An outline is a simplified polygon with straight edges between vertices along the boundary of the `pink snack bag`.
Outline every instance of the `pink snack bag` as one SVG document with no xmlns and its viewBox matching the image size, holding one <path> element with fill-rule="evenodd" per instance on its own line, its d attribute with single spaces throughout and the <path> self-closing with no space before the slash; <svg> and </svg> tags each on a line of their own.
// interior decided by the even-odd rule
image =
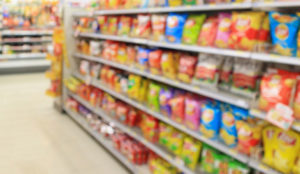
<svg viewBox="0 0 300 174">
<path fill-rule="evenodd" d="M 185 125 L 189 128 L 194 130 L 198 130 L 200 121 L 201 109 L 201 101 L 194 97 L 186 97 L 185 102 Z"/>
<path fill-rule="evenodd" d="M 221 48 L 228 48 L 228 42 L 231 30 L 231 13 L 219 13 L 218 19 L 219 21 L 219 25 L 217 30 L 217 34 L 215 42 L 215 46 Z"/>
</svg>

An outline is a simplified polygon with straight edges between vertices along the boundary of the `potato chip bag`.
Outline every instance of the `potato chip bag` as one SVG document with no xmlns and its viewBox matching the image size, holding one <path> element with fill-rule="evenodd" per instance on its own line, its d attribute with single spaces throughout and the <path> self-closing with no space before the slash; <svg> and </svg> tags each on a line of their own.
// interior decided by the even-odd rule
<svg viewBox="0 0 300 174">
<path fill-rule="evenodd" d="M 135 64 L 136 63 L 137 55 L 137 51 L 135 47 L 133 46 L 127 46 L 127 52 L 126 50 L 127 54 L 127 58 L 128 62 L 127 60 L 126 64 L 131 65 Z"/>
<path fill-rule="evenodd" d="M 258 35 L 258 40 L 259 48 L 260 50 L 258 51 L 267 51 L 264 48 L 264 44 L 268 43 L 270 39 L 270 23 L 268 15 L 265 15 L 263 20 L 261 28 Z"/>
<path fill-rule="evenodd" d="M 200 122 L 201 110 L 201 105 L 200 101 L 197 98 L 189 96 L 185 98 L 185 125 L 189 128 L 194 130 L 198 130 Z"/>
<path fill-rule="evenodd" d="M 237 136 L 236 121 L 237 119 L 233 114 L 230 108 L 225 110 L 222 113 L 222 117 L 220 133 L 220 137 L 223 142 L 230 147 L 235 147 L 237 143 L 237 139 L 238 135 Z"/>
<path fill-rule="evenodd" d="M 232 84 L 232 74 L 233 70 L 234 58 L 233 60 L 230 56 L 229 58 L 226 58 L 220 72 L 219 82 L 219 86 L 223 89 L 224 89 L 228 90 Z"/>
<path fill-rule="evenodd" d="M 195 169 L 198 162 L 202 145 L 201 142 L 194 139 L 190 137 L 185 137 L 184 139 L 183 146 L 181 154 L 181 158 L 182 158 L 186 166 L 187 165 L 190 169 L 194 170 Z"/>
<path fill-rule="evenodd" d="M 119 17 L 117 16 L 112 16 L 108 17 L 108 34 L 115 35 L 117 34 L 118 30 Z"/>
<path fill-rule="evenodd" d="M 150 83 L 149 87 L 148 98 L 148 104 L 149 108 L 155 111 L 159 112 L 160 110 L 159 93 L 160 95 L 161 86 L 155 83 Z"/>
<path fill-rule="evenodd" d="M 163 51 L 159 49 L 154 50 L 150 51 L 149 56 L 149 63 L 150 71 L 152 74 L 156 74 L 156 75 L 161 73 L 161 60 L 163 52 Z"/>
<path fill-rule="evenodd" d="M 286 105 L 290 105 L 290 100 L 294 86 L 296 85 L 296 80 L 297 74 L 295 74 L 282 70 L 276 70 L 278 71 L 273 73 L 275 74 L 267 74 L 262 78 L 260 88 L 259 107 L 261 110 L 268 111 L 276 106 L 277 103 L 281 103 Z"/>
<path fill-rule="evenodd" d="M 174 90 L 171 88 L 166 87 L 162 87 L 159 95 L 160 109 L 161 113 L 166 116 L 171 117 L 172 113 L 172 109 L 170 104 L 170 100 L 174 97 Z"/>
<path fill-rule="evenodd" d="M 138 49 L 137 60 L 137 67 L 142 70 L 146 70 L 148 68 L 149 64 L 149 54 L 151 51 L 152 50 L 145 48 L 141 47 Z"/>
<path fill-rule="evenodd" d="M 167 16 L 167 20 L 166 33 L 165 31 L 167 42 L 176 43 L 181 43 L 182 36 L 183 32 L 184 25 L 187 17 L 187 14 L 184 14 L 170 13 L 168 17 Z"/>
<path fill-rule="evenodd" d="M 108 33 L 108 17 L 106 16 L 98 16 L 97 18 L 100 29 L 100 31 L 103 35 L 104 34 Z"/>
<path fill-rule="evenodd" d="M 258 34 L 260 29 L 264 14 L 263 12 L 233 12 L 232 19 L 232 30 L 229 39 L 229 47 L 233 49 L 238 49 L 242 50 L 249 51 L 253 50 L 257 42 L 257 40 Z"/>
<path fill-rule="evenodd" d="M 221 123 L 221 112 L 220 108 L 211 105 L 211 104 L 207 104 L 203 106 L 201 110 L 202 114 L 201 117 L 200 132 L 205 136 L 211 139 L 216 139 L 218 136 Z"/>
<path fill-rule="evenodd" d="M 164 76 L 171 79 L 176 79 L 176 77 L 178 65 L 179 60 L 175 53 L 170 51 L 167 51 L 163 53 L 161 60 L 161 65 L 162 71 Z"/>
<path fill-rule="evenodd" d="M 174 130 L 174 128 L 162 122 L 160 122 L 159 125 L 159 143 L 164 146 L 167 147 L 171 146 L 170 145 L 169 138 L 172 134 L 172 133 Z"/>
<path fill-rule="evenodd" d="M 294 113 L 294 117 L 298 120 L 300 120 L 300 84 L 299 80 L 298 80 L 296 88 L 296 91 L 294 100 L 293 109 Z"/>
<path fill-rule="evenodd" d="M 118 25 L 119 25 L 118 28 L 118 35 L 125 36 L 129 36 L 132 23 L 132 18 L 129 16 L 121 16 L 120 19 L 120 21 Z"/>
<path fill-rule="evenodd" d="M 218 23 L 219 23 L 216 36 L 215 45 L 216 47 L 223 48 L 228 48 L 228 42 L 231 30 L 231 26 L 232 22 L 231 17 L 232 16 L 231 13 L 219 13 L 218 18 Z"/>
<path fill-rule="evenodd" d="M 215 154 L 214 169 L 214 173 L 220 174 L 225 173 L 225 174 L 228 173 L 229 169 L 230 156 L 229 158 L 228 156 L 221 154 L 217 153 Z"/>
<path fill-rule="evenodd" d="M 132 21 L 131 29 L 130 36 L 133 37 L 138 37 L 138 22 L 139 24 L 138 19 L 137 17 L 134 17 Z"/>
<path fill-rule="evenodd" d="M 120 4 L 120 0 L 108 0 L 107 3 L 108 9 L 114 9 L 118 8 Z"/>
<path fill-rule="evenodd" d="M 207 19 L 204 23 L 201 30 L 198 40 L 198 45 L 205 46 L 214 46 L 215 41 L 218 27 L 218 17 L 216 16 L 211 16 L 207 18 Z"/>
<path fill-rule="evenodd" d="M 182 43 L 187 44 L 196 44 L 199 34 L 200 31 L 203 23 L 206 17 L 205 13 L 200 15 L 189 15 L 189 16 L 186 21 L 184 27 L 182 39 Z"/>
<path fill-rule="evenodd" d="M 215 168 L 214 167 L 215 162 L 215 158 L 217 154 L 217 152 L 209 146 L 205 144 L 203 144 L 203 148 L 201 158 L 201 165 L 200 169 L 204 171 L 205 172 L 209 173 L 213 173 Z"/>
<path fill-rule="evenodd" d="M 298 16 L 295 15 L 285 14 L 277 12 L 270 12 L 269 15 L 270 20 L 271 32 L 272 43 L 274 46 L 275 52 L 281 55 L 288 56 L 296 56 L 297 54 L 297 39 L 298 29 L 300 24 L 300 20 Z"/>
<path fill-rule="evenodd" d="M 178 75 L 177 78 L 181 81 L 188 83 L 190 83 L 194 74 L 197 61 L 197 57 L 183 54 L 184 55 L 181 55 L 179 63 Z"/>
<path fill-rule="evenodd" d="M 297 56 L 299 59 L 300 55 L 300 30 L 298 31 L 297 44 Z M 297 13 L 297 15 L 300 19 L 300 13 Z"/>
<path fill-rule="evenodd" d="M 182 4 L 182 0 L 168 0 L 168 5 L 171 7 L 181 6 Z"/>
<path fill-rule="evenodd" d="M 142 2 L 142 0 L 131 0 L 132 2 L 132 8 L 140 8 L 140 6 Z"/>
<path fill-rule="evenodd" d="M 141 0 L 140 8 L 147 8 L 148 7 L 150 2 L 152 1 L 150 0 Z"/>
<path fill-rule="evenodd" d="M 184 123 L 185 113 L 185 95 L 182 93 L 180 92 L 176 94 L 175 95 L 169 102 L 170 105 L 172 109 L 172 114 L 171 118 L 178 123 Z"/>
<path fill-rule="evenodd" d="M 228 174 L 249 174 L 250 172 L 250 168 L 246 165 L 234 160 L 235 161 L 230 161 L 229 163 L 229 167 Z"/>
<path fill-rule="evenodd" d="M 149 15 L 138 15 L 137 34 L 138 37 L 143 38 L 149 38 L 151 31 L 151 16 Z"/>
<path fill-rule="evenodd" d="M 264 127 L 262 135 L 263 137 L 264 151 L 264 155 L 263 162 L 270 166 L 273 166 L 274 162 L 274 158 L 273 153 L 275 147 L 276 135 L 278 131 L 279 130 L 275 127 L 273 126 L 269 126 L 265 128 Z"/>
<path fill-rule="evenodd" d="M 167 4 L 167 0 L 149 0 L 149 2 L 148 6 L 151 7 L 162 7 L 166 5 Z"/>
<path fill-rule="evenodd" d="M 129 97 L 134 99 L 138 99 L 139 95 L 139 89 L 141 85 L 141 81 L 142 79 L 141 77 L 136 75 L 131 74 L 129 75 L 128 86 L 128 95 Z"/>
<path fill-rule="evenodd" d="M 293 169 L 292 173 L 295 174 L 300 174 L 300 154 L 299 154 L 295 164 L 293 168 Z"/>
<path fill-rule="evenodd" d="M 154 14 L 151 16 L 152 32 L 152 40 L 157 41 L 163 41 L 165 40 L 165 36 L 166 24 L 167 16 L 165 15 L 160 15 Z"/>
<path fill-rule="evenodd" d="M 203 0 L 183 0 L 183 5 L 199 5 L 203 4 Z"/>
<path fill-rule="evenodd" d="M 149 81 L 148 79 L 144 79 L 144 77 L 141 81 L 141 84 L 139 90 L 139 95 L 137 100 L 141 103 L 145 103 L 147 101 L 148 89 L 149 85 Z"/>
<path fill-rule="evenodd" d="M 183 148 L 183 141 L 185 137 L 186 136 L 182 133 L 176 130 L 174 130 L 173 132 L 172 130 L 171 136 L 169 138 L 169 147 L 168 147 L 170 151 L 174 153 L 176 155 L 180 156 L 181 153 Z"/>
<path fill-rule="evenodd" d="M 127 52 L 127 48 L 126 44 L 120 44 L 118 48 L 118 50 L 117 61 L 122 64 L 125 64 L 127 61 L 128 57 Z"/>
</svg>

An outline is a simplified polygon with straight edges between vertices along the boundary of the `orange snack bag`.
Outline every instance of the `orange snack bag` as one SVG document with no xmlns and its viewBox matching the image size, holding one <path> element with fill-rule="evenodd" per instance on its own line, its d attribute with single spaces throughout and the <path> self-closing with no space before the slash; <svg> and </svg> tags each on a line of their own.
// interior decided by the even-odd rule
<svg viewBox="0 0 300 174">
<path fill-rule="evenodd" d="M 117 34 L 118 29 L 119 17 L 117 16 L 112 16 L 108 17 L 108 34 L 115 35 Z"/>
<path fill-rule="evenodd" d="M 212 17 L 208 17 L 206 21 L 204 23 L 201 30 L 198 41 L 198 45 L 205 46 L 213 46 L 215 42 L 216 37 L 218 28 L 218 17 L 214 16 L 210 16 Z"/>
<path fill-rule="evenodd" d="M 154 74 L 160 74 L 161 70 L 161 64 L 160 66 L 161 59 L 163 52 L 164 51 L 157 49 L 159 50 L 154 50 L 149 53 L 149 58 L 150 72 Z"/>
<path fill-rule="evenodd" d="M 299 120 L 300 120 L 300 82 L 298 81 L 296 89 L 296 92 L 294 102 L 293 108 L 294 110 L 294 117 Z"/>
</svg>

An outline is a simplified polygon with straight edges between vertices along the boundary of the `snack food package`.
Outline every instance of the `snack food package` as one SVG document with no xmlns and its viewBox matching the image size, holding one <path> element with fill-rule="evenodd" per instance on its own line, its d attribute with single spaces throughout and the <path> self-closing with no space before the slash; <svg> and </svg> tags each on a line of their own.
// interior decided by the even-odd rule
<svg viewBox="0 0 300 174">
<path fill-rule="evenodd" d="M 129 112 L 130 108 L 126 105 L 123 103 L 119 103 L 118 105 L 117 103 L 116 110 L 116 118 L 123 123 L 126 124 L 127 119 Z"/>
<path fill-rule="evenodd" d="M 149 87 L 148 100 L 148 104 L 149 108 L 155 111 L 159 112 L 160 110 L 160 103 L 159 96 L 161 88 L 161 86 L 157 84 L 152 82 L 153 83 L 150 83 Z"/>
<path fill-rule="evenodd" d="M 183 5 L 202 5 L 203 4 L 203 0 L 183 0 Z"/>
<path fill-rule="evenodd" d="M 291 73 L 283 70 L 275 69 L 276 72 L 269 74 L 264 75 L 261 81 L 260 89 L 259 106 L 260 110 L 268 111 L 276 106 L 277 103 L 281 103 L 289 106 L 292 95 L 292 91 L 296 84 L 296 82 L 297 74 Z"/>
<path fill-rule="evenodd" d="M 205 172 L 209 173 L 213 173 L 214 171 L 215 158 L 217 154 L 217 152 L 213 149 L 207 145 L 205 144 L 203 144 L 203 148 L 201 158 L 201 164 L 199 168 Z"/>
<path fill-rule="evenodd" d="M 154 50 L 152 50 L 149 54 L 149 62 L 150 72 L 153 74 L 157 75 L 161 73 L 161 60 L 163 52 L 162 50 L 158 49 Z"/>
<path fill-rule="evenodd" d="M 169 101 L 169 103 L 171 106 L 172 110 L 172 114 L 171 118 L 175 121 L 179 123 L 184 123 L 185 111 L 185 95 L 181 92 L 177 92 L 173 98 Z"/>
<path fill-rule="evenodd" d="M 152 40 L 157 41 L 164 41 L 165 39 L 166 24 L 167 16 L 165 15 L 160 15 L 154 14 L 151 16 L 152 32 Z"/>
<path fill-rule="evenodd" d="M 162 7 L 167 5 L 167 0 L 149 0 L 148 8 L 149 7 Z"/>
<path fill-rule="evenodd" d="M 100 29 L 100 31 L 103 35 L 104 34 L 108 33 L 108 17 L 106 16 L 98 16 L 97 18 Z"/>
<path fill-rule="evenodd" d="M 299 80 L 298 80 L 296 88 L 296 91 L 294 100 L 293 109 L 294 113 L 294 117 L 298 120 L 300 120 L 300 84 Z"/>
<path fill-rule="evenodd" d="M 275 141 L 276 134 L 278 131 L 278 129 L 274 126 L 269 126 L 265 128 L 264 128 L 262 133 L 264 148 L 264 153 L 263 162 L 270 166 L 273 166 L 274 159 L 273 154 L 275 152 L 273 152 L 275 145 Z"/>
<path fill-rule="evenodd" d="M 229 167 L 230 157 L 227 156 L 223 154 L 217 153 L 214 156 L 215 160 L 214 165 L 214 173 L 218 173 L 219 174 L 224 173 L 228 173 L 229 169 Z"/>
<path fill-rule="evenodd" d="M 92 78 L 97 79 L 98 79 L 100 74 L 101 64 L 92 64 L 91 66 L 90 75 Z"/>
<path fill-rule="evenodd" d="M 180 55 L 179 66 L 177 78 L 181 81 L 188 83 L 190 83 L 194 74 L 197 61 L 197 57 L 185 54 Z"/>
<path fill-rule="evenodd" d="M 159 125 L 159 143 L 164 146 L 167 147 L 169 147 L 170 141 L 169 143 L 169 138 L 174 130 L 173 127 L 170 126 L 162 122 L 160 122 Z"/>
<path fill-rule="evenodd" d="M 181 155 L 182 158 L 185 163 L 190 169 L 195 170 L 197 164 L 199 159 L 201 148 L 202 144 L 194 139 L 190 137 L 185 137 L 184 140 L 183 146 L 182 150 Z"/>
<path fill-rule="evenodd" d="M 292 173 L 295 174 L 300 174 L 300 155 L 298 155 L 298 157 L 294 166 L 293 169 Z"/>
<path fill-rule="evenodd" d="M 132 23 L 132 17 L 128 16 L 121 16 L 120 19 L 120 21 L 118 25 L 118 35 L 123 36 L 129 36 Z"/>
<path fill-rule="evenodd" d="M 182 43 L 187 44 L 196 44 L 197 42 L 198 37 L 202 26 L 206 17 L 205 13 L 200 15 L 189 15 L 189 16 L 186 21 L 184 25 L 184 27 L 182 39 Z"/>
<path fill-rule="evenodd" d="M 232 74 L 234 62 L 234 59 L 230 58 L 226 58 L 223 65 L 221 69 L 219 80 L 219 86 L 223 89 L 224 89 L 228 90 L 232 84 Z"/>
<path fill-rule="evenodd" d="M 184 25 L 187 17 L 187 14 L 184 14 L 170 13 L 168 17 L 167 18 L 167 23 L 165 35 L 166 35 L 167 42 L 174 43 L 181 43 L 182 36 L 183 32 Z"/>
<path fill-rule="evenodd" d="M 202 113 L 201 117 L 200 132 L 210 139 L 216 139 L 218 136 L 221 123 L 221 110 L 217 106 L 213 106 L 210 104 L 206 104 L 202 107 L 201 111 Z"/>
<path fill-rule="evenodd" d="M 137 36 L 141 38 L 148 38 L 150 37 L 151 29 L 151 16 L 149 15 L 138 15 Z"/>
<path fill-rule="evenodd" d="M 173 98 L 174 94 L 174 90 L 170 88 L 166 87 L 162 87 L 160 91 L 159 97 L 160 109 L 161 113 L 166 116 L 171 117 L 172 113 L 172 109 L 170 104 L 170 100 Z"/>
<path fill-rule="evenodd" d="M 115 35 L 116 35 L 118 31 L 119 17 L 117 16 L 112 16 L 108 17 L 108 34 Z"/>
<path fill-rule="evenodd" d="M 182 1 L 184 0 L 168 0 L 168 5 L 171 7 L 181 6 L 182 5 Z"/>
<path fill-rule="evenodd" d="M 140 6 L 142 2 L 142 0 L 131 0 L 132 7 L 130 8 L 140 8 Z"/>
<path fill-rule="evenodd" d="M 80 67 L 79 68 L 81 76 L 82 75 L 86 75 L 90 74 L 90 62 L 83 60 L 80 62 Z"/>
<path fill-rule="evenodd" d="M 237 174 L 235 173 L 244 174 L 249 174 L 250 172 L 250 170 L 246 165 L 234 160 L 235 161 L 230 161 L 229 163 L 229 167 L 228 174 Z"/>
<path fill-rule="evenodd" d="M 223 48 L 228 48 L 228 42 L 231 30 L 231 26 L 232 22 L 231 17 L 232 17 L 231 13 L 219 13 L 218 18 L 218 23 L 219 23 L 216 36 L 215 45 L 216 47 Z"/>
<path fill-rule="evenodd" d="M 199 35 L 198 41 L 198 45 L 205 46 L 214 46 L 215 41 L 218 27 L 218 23 L 219 21 L 217 16 L 211 16 L 207 18 L 202 27 L 201 31 Z"/>
<path fill-rule="evenodd" d="M 152 1 L 150 0 L 141 0 L 140 8 L 147 8 L 148 7 L 150 2 Z"/>
<path fill-rule="evenodd" d="M 138 37 L 138 28 L 139 22 L 137 17 L 133 17 L 132 22 L 130 36 L 133 37 Z"/>
<path fill-rule="evenodd" d="M 129 97 L 134 99 L 138 99 L 139 94 L 139 90 L 141 83 L 142 78 L 141 77 L 136 75 L 131 74 L 129 75 L 128 84 L 128 95 Z"/>
<path fill-rule="evenodd" d="M 138 101 L 141 103 L 145 103 L 147 100 L 148 93 L 149 81 L 148 79 L 143 78 L 141 81 L 141 86 L 140 84 L 139 92 Z"/>
<path fill-rule="evenodd" d="M 275 53 L 286 56 L 296 56 L 297 54 L 297 39 L 298 29 L 300 24 L 300 20 L 298 16 L 295 15 L 285 14 L 277 12 L 270 12 L 269 15 L 270 20 L 272 44 L 274 45 L 274 49 Z"/>
<path fill-rule="evenodd" d="M 168 78 L 176 80 L 174 79 L 176 79 L 177 71 L 178 71 L 179 57 L 177 53 L 170 51 L 165 51 L 162 56 L 161 61 L 161 67 L 163 75 Z"/>
<path fill-rule="evenodd" d="M 142 70 L 144 70 L 148 69 L 149 63 L 149 54 L 151 50 L 146 48 L 140 47 L 138 48 L 137 63 L 137 67 Z"/>
<path fill-rule="evenodd" d="M 263 20 L 261 28 L 258 34 L 258 48 L 259 50 L 257 51 L 262 51 L 266 52 L 269 51 L 265 49 L 265 45 L 269 42 L 270 38 L 270 23 L 269 16 L 267 15 L 265 15 Z"/>
<path fill-rule="evenodd" d="M 127 48 L 126 44 L 120 44 L 118 48 L 117 60 L 116 58 L 117 62 L 118 62 L 122 64 L 125 64 L 127 62 L 128 58 L 127 52 Z"/>
<path fill-rule="evenodd" d="M 127 60 L 126 64 L 130 65 L 131 66 L 135 64 L 136 63 L 137 55 L 137 51 L 135 46 L 130 46 L 132 45 L 128 46 L 127 47 L 127 51 L 126 49 L 127 55 Z"/>
<path fill-rule="evenodd" d="M 120 3 L 121 0 L 110 0 L 106 1 L 106 2 L 108 10 L 109 9 L 115 9 L 119 7 Z"/>
<path fill-rule="evenodd" d="M 183 141 L 185 137 L 185 135 L 177 130 L 173 130 L 175 131 L 172 131 L 171 136 L 169 138 L 169 147 L 168 147 L 170 151 L 171 151 L 176 155 L 180 156 L 181 153 L 183 148 Z"/>
<path fill-rule="evenodd" d="M 257 43 L 258 35 L 264 15 L 266 15 L 262 12 L 233 12 L 232 19 L 232 30 L 229 39 L 229 47 L 233 49 L 236 49 L 248 51 L 252 51 Z"/>
<path fill-rule="evenodd" d="M 220 137 L 223 142 L 228 146 L 231 147 L 235 147 L 237 143 L 237 138 L 238 138 L 236 126 L 236 121 L 237 119 L 233 114 L 231 110 L 231 108 L 225 108 L 227 109 L 222 112 L 222 118 L 220 132 Z"/>
<path fill-rule="evenodd" d="M 201 102 L 196 98 L 191 96 L 187 96 L 185 100 L 185 125 L 189 128 L 194 130 L 198 130 L 199 128 L 201 112 Z"/>
<path fill-rule="evenodd" d="M 92 56 L 100 56 L 101 54 L 101 50 L 102 52 L 101 47 L 102 43 L 98 41 L 90 41 L 90 51 L 89 51 Z"/>
</svg>

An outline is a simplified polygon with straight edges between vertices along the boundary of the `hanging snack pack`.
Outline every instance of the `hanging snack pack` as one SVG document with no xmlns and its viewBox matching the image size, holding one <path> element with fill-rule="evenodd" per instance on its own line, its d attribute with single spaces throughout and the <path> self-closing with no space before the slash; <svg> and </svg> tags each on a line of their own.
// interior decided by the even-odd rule
<svg viewBox="0 0 300 174">
<path fill-rule="evenodd" d="M 216 16 L 211 16 L 207 18 L 207 19 L 204 23 L 201 30 L 198 41 L 198 45 L 205 46 L 214 46 L 214 43 L 215 41 L 218 28 L 218 17 Z"/>
<path fill-rule="evenodd" d="M 297 34 L 300 23 L 300 20 L 298 16 L 294 15 L 284 14 L 277 12 L 270 12 L 269 15 L 271 28 L 271 32 L 272 42 L 274 46 L 274 51 L 279 54 L 281 55 L 288 56 L 296 56 L 297 54 Z"/>
<path fill-rule="evenodd" d="M 219 13 L 218 20 L 219 25 L 217 31 L 216 39 L 215 42 L 215 46 L 219 47 L 220 48 L 228 48 L 228 43 L 231 30 L 231 22 L 232 24 L 231 16 L 233 16 L 229 13 Z"/>
<path fill-rule="evenodd" d="M 118 35 L 123 36 L 129 36 L 132 23 L 132 18 L 129 16 L 121 16 L 120 19 L 118 30 Z"/>
<path fill-rule="evenodd" d="M 184 25 L 187 17 L 187 14 L 184 14 L 170 13 L 168 17 L 167 18 L 167 22 L 166 33 L 166 38 L 168 42 L 175 43 L 181 43 L 182 36 L 183 32 Z"/>
<path fill-rule="evenodd" d="M 204 21 L 206 17 L 206 15 L 204 14 L 200 15 L 190 15 L 185 23 L 183 33 L 182 43 L 187 44 L 196 44 L 199 34 L 200 31 Z"/>
<path fill-rule="evenodd" d="M 155 50 L 152 50 L 149 54 L 149 60 L 150 72 L 153 74 L 157 75 L 161 73 L 161 60 L 163 52 L 163 51 L 159 49 Z"/>
<path fill-rule="evenodd" d="M 183 160 L 188 167 L 193 170 L 195 169 L 199 159 L 201 148 L 202 144 L 198 141 L 197 141 L 190 137 L 185 137 L 184 140 L 183 146 L 181 154 L 181 156 Z"/>
<path fill-rule="evenodd" d="M 202 112 L 201 119 L 200 132 L 210 139 L 216 139 L 218 136 L 221 123 L 221 109 L 216 106 L 212 106 L 211 104 L 207 104 L 203 106 L 201 112 Z"/>
<path fill-rule="evenodd" d="M 174 90 L 170 88 L 164 87 L 162 87 L 159 95 L 160 109 L 161 113 L 166 116 L 171 117 L 172 113 L 172 109 L 170 104 L 170 100 L 173 98 L 174 94 Z"/>
<path fill-rule="evenodd" d="M 163 41 L 165 40 L 165 36 L 166 24 L 167 16 L 165 15 L 158 15 L 154 14 L 154 16 L 153 14 L 151 18 L 152 30 L 152 40 L 157 41 Z"/>
<path fill-rule="evenodd" d="M 151 16 L 149 15 L 138 15 L 137 36 L 143 38 L 149 38 L 151 31 Z"/>
<path fill-rule="evenodd" d="M 195 68 L 197 61 L 197 57 L 183 54 L 180 58 L 179 65 L 178 76 L 177 76 L 179 80 L 184 82 L 189 83 L 191 82 L 193 75 L 194 77 Z"/>
</svg>

